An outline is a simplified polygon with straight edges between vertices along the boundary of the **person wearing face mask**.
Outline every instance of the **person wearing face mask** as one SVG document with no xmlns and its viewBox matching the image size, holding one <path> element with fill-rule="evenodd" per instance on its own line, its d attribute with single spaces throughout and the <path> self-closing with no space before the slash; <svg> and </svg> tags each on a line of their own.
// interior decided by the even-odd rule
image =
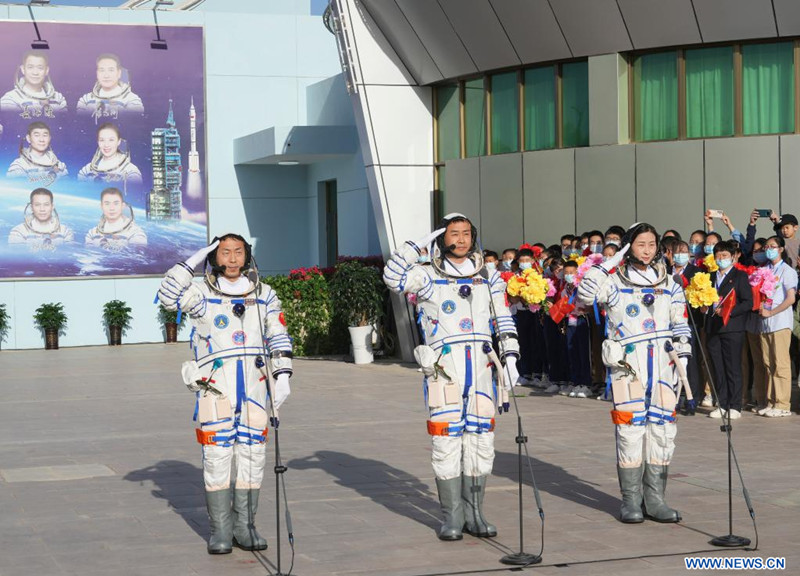
<svg viewBox="0 0 800 576">
<path fill-rule="evenodd" d="M 575 309 L 564 319 L 566 326 L 565 330 L 567 353 L 571 384 L 559 391 L 559 394 L 580 398 L 587 398 L 591 396 L 590 338 L 588 321 L 586 315 L 586 308 L 576 301 L 577 289 L 575 282 L 578 266 L 576 261 L 569 261 L 564 264 L 564 283 L 560 295 L 560 299 L 565 299 L 575 305 Z"/>
<path fill-rule="evenodd" d="M 549 314 L 542 314 L 543 334 L 549 370 L 548 374 L 550 383 L 545 392 L 552 394 L 559 393 L 562 387 L 566 388 L 569 384 L 569 371 L 565 336 Z M 551 279 L 556 289 L 556 296 L 548 299 L 551 305 L 555 303 L 564 285 L 563 275 L 564 260 L 557 254 L 552 259 L 548 268 L 545 272 L 545 276 Z"/>
<path fill-rule="evenodd" d="M 539 318 L 537 313 L 532 312 L 526 304 L 519 298 L 509 297 L 512 312 L 516 323 L 519 340 L 520 356 L 517 366 L 520 376 L 519 381 L 513 385 L 531 385 L 533 381 L 534 364 L 536 353 L 536 347 L 534 343 L 534 324 Z M 527 270 L 536 268 L 536 263 L 534 259 L 534 254 L 526 243 L 517 250 L 516 266 L 518 270 L 517 275 L 521 275 Z M 539 374 L 541 374 L 541 363 L 539 359 Z"/>
<path fill-rule="evenodd" d="M 748 391 L 747 372 L 743 372 L 745 379 L 743 386 L 742 401 L 744 405 L 748 400 L 751 411 L 755 413 L 766 407 L 766 368 L 764 363 L 760 337 L 761 329 L 761 318 L 758 311 L 752 311 L 746 316 L 745 333 L 745 351 L 744 356 L 748 356 L 748 350 L 752 365 L 752 388 Z M 752 262 L 757 266 L 764 266 L 767 261 L 765 251 L 766 238 L 756 238 L 753 243 Z"/>
<path fill-rule="evenodd" d="M 698 229 L 693 232 L 690 236 L 689 245 L 689 252 L 692 260 L 702 260 L 705 254 L 703 249 L 706 239 L 706 232 Z"/>
<path fill-rule="evenodd" d="M 566 234 L 561 237 L 560 242 L 561 249 L 562 253 L 565 257 L 569 255 L 566 253 L 572 249 L 572 245 L 575 240 L 575 236 L 571 234 Z"/>
<path fill-rule="evenodd" d="M 703 248 L 703 254 L 700 258 L 704 258 L 714 253 L 714 247 L 718 242 L 723 241 L 721 237 L 718 233 L 711 231 L 706 235 L 706 239 Z"/>
<path fill-rule="evenodd" d="M 747 316 L 753 307 L 752 292 L 749 283 L 747 273 L 734 267 L 734 256 L 736 248 L 731 241 L 722 241 L 714 245 L 714 256 L 719 270 L 711 273 L 711 282 L 715 287 L 720 298 L 717 304 L 710 306 L 706 314 L 705 323 L 707 339 L 707 348 L 710 358 L 719 402 L 719 406 L 708 415 L 716 419 L 724 418 L 735 419 L 741 418 L 742 400 L 742 379 L 741 360 Z"/>
<path fill-rule="evenodd" d="M 484 250 L 484 258 L 485 266 L 487 270 L 490 274 L 498 270 L 499 258 L 497 253 L 491 250 Z"/>
<path fill-rule="evenodd" d="M 517 250 L 513 248 L 508 248 L 503 251 L 502 256 L 502 260 L 500 263 L 500 271 L 513 271 L 514 262 L 517 256 Z"/>
<path fill-rule="evenodd" d="M 793 323 L 792 306 L 795 302 L 798 279 L 797 273 L 791 265 L 785 250 L 785 239 L 780 236 L 771 236 L 765 244 L 765 254 L 768 261 L 766 265 L 779 280 L 772 298 L 762 304 L 759 313 L 761 317 L 761 339 L 762 355 L 767 373 L 766 390 L 766 406 L 756 413 L 768 417 L 781 417 L 790 416 L 791 380 L 791 370 L 790 347 Z"/>
<path fill-rule="evenodd" d="M 618 225 L 614 225 L 609 227 L 604 236 L 604 240 L 605 244 L 613 244 L 619 248 L 621 248 L 621 240 L 625 233 L 625 229 Z"/>
</svg>

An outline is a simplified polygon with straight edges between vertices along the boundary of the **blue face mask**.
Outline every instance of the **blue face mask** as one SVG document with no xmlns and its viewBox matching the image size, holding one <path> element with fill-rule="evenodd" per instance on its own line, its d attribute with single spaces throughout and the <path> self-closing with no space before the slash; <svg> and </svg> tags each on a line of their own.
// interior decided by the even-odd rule
<svg viewBox="0 0 800 576">
<path fill-rule="evenodd" d="M 714 246 L 715 245 L 705 245 L 703 249 L 706 255 L 713 254 Z"/>
<path fill-rule="evenodd" d="M 678 254 L 674 254 L 673 259 L 674 264 L 682 267 L 688 264 L 690 258 L 688 253 L 679 253 Z"/>
<path fill-rule="evenodd" d="M 767 260 L 771 262 L 775 260 L 779 257 L 780 254 L 779 249 L 775 248 L 769 248 L 765 250 L 765 255 Z"/>
<path fill-rule="evenodd" d="M 717 259 L 716 262 L 718 266 L 721 270 L 727 270 L 732 264 L 732 260 L 730 259 Z"/>
<path fill-rule="evenodd" d="M 573 284 L 575 279 L 575 275 L 573 274 L 565 274 L 564 277 L 564 281 L 569 284 Z"/>
<path fill-rule="evenodd" d="M 532 263 L 530 262 L 520 262 L 519 265 L 520 270 L 526 270 L 532 268 Z"/>
<path fill-rule="evenodd" d="M 485 265 L 487 270 L 491 272 L 493 272 L 496 270 L 497 266 L 495 262 L 487 262 Z"/>
<path fill-rule="evenodd" d="M 597 254 L 602 253 L 603 248 L 603 244 L 591 244 L 590 247 L 591 252 Z"/>
<path fill-rule="evenodd" d="M 511 270 L 512 268 L 512 264 L 513 260 L 503 260 L 502 262 L 502 266 L 504 270 Z"/>
<path fill-rule="evenodd" d="M 424 254 L 417 257 L 417 263 L 423 264 L 428 263 L 430 263 L 430 255 L 428 254 Z"/>
<path fill-rule="evenodd" d="M 753 255 L 753 259 L 756 264 L 761 265 L 765 263 L 766 263 L 767 259 L 766 253 L 762 251 L 760 252 L 754 252 Z"/>
<path fill-rule="evenodd" d="M 689 245 L 690 254 L 694 255 L 698 255 L 700 252 L 700 244 L 694 243 L 693 243 Z"/>
</svg>

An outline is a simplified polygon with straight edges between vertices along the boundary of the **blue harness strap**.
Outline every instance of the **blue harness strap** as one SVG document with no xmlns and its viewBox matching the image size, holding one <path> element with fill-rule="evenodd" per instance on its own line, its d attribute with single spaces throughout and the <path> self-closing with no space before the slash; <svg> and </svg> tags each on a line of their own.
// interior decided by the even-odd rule
<svg viewBox="0 0 800 576">
<path fill-rule="evenodd" d="M 647 387 L 646 391 L 645 398 L 646 407 L 649 408 L 651 404 L 652 389 L 653 383 L 653 375 L 654 353 L 654 346 L 652 343 L 648 345 L 647 354 L 648 354 L 647 363 Z"/>
<path fill-rule="evenodd" d="M 245 389 L 244 374 L 243 361 L 240 359 L 237 360 L 236 375 L 236 390 L 237 396 L 235 414 L 240 415 L 242 403 L 244 401 L 246 392 Z"/>
</svg>

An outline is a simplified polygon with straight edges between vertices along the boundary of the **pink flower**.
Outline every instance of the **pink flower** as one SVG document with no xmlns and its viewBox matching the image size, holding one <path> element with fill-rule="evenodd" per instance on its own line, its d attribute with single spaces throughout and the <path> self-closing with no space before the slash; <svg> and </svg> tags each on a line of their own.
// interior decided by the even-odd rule
<svg viewBox="0 0 800 576">
<path fill-rule="evenodd" d="M 551 278 L 544 278 L 547 282 L 548 288 L 546 295 L 549 299 L 556 295 L 557 290 Z"/>
<path fill-rule="evenodd" d="M 579 266 L 575 276 L 575 280 L 574 284 L 577 286 L 580 282 L 585 274 L 594 266 L 599 264 L 603 262 L 603 258 L 602 254 L 598 254 L 592 253 L 586 257 L 586 260 Z"/>
<path fill-rule="evenodd" d="M 417 295 L 414 293 L 408 293 L 407 295 L 406 293 L 406 298 L 409 303 L 415 306 L 417 305 Z"/>
<path fill-rule="evenodd" d="M 541 305 L 537 304 L 532 304 L 528 306 L 529 310 L 534 313 L 538 312 L 541 308 Z"/>
<path fill-rule="evenodd" d="M 755 270 L 749 277 L 749 284 L 754 287 L 759 287 L 759 291 L 767 297 L 771 297 L 774 293 L 779 280 L 769 268 L 763 267 Z"/>
</svg>

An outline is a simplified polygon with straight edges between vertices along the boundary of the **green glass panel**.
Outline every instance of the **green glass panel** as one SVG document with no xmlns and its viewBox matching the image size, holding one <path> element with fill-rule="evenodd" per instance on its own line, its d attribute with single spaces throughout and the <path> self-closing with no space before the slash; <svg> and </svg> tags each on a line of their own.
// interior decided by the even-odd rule
<svg viewBox="0 0 800 576">
<path fill-rule="evenodd" d="M 743 75 L 743 133 L 747 135 L 754 134 L 766 134 L 794 132 L 795 118 L 794 71 L 793 60 L 793 42 L 744 45 L 742 49 Z"/>
<path fill-rule="evenodd" d="M 516 72 L 511 72 L 491 76 L 491 121 L 492 155 L 519 151 L 519 111 L 518 107 L 519 95 Z"/>
<path fill-rule="evenodd" d="M 718 47 L 687 50 L 685 54 L 686 84 L 686 129 L 688 138 L 731 136 L 734 132 L 734 93 L 733 46 Z"/>
<path fill-rule="evenodd" d="M 481 156 L 486 154 L 486 118 L 485 113 L 486 101 L 484 89 L 484 80 L 480 78 L 464 82 L 465 95 L 464 93 L 466 153 L 467 157 Z"/>
<path fill-rule="evenodd" d="M 584 61 L 562 65 L 562 139 L 563 147 L 589 146 L 589 105 L 588 82 L 588 62 Z"/>
<path fill-rule="evenodd" d="M 639 141 L 678 139 L 678 97 L 677 52 L 670 52 L 650 54 L 639 56 L 635 59 L 633 68 L 634 78 L 633 82 L 634 96 L 634 140 Z"/>
<path fill-rule="evenodd" d="M 438 142 L 437 161 L 444 161 L 460 157 L 459 94 L 458 85 L 452 86 L 441 86 L 436 88 L 437 94 L 437 134 Z"/>
<path fill-rule="evenodd" d="M 525 150 L 534 150 L 556 148 L 556 78 L 554 65 L 548 67 L 525 70 L 524 77 L 524 138 Z"/>
</svg>

